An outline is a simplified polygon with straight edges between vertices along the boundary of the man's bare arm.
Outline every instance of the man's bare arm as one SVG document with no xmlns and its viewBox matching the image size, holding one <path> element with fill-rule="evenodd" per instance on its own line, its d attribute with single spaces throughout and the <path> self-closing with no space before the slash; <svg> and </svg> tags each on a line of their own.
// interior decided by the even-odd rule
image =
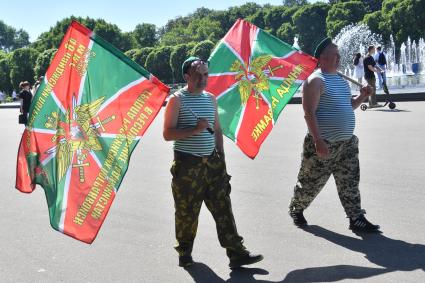
<svg viewBox="0 0 425 283">
<path fill-rule="evenodd" d="M 215 119 L 214 126 L 215 142 L 215 146 L 218 153 L 224 156 L 223 137 L 221 126 L 219 120 L 217 108 L 217 102 L 214 96 L 211 96 L 213 100 L 215 108 Z"/>
<path fill-rule="evenodd" d="M 306 122 L 315 144 L 316 150 L 317 155 L 322 158 L 328 156 L 329 152 L 327 145 L 321 136 L 317 121 L 315 114 L 319 103 L 321 94 L 323 91 L 323 82 L 318 78 L 312 78 L 314 79 L 309 79 L 304 83 L 303 90 L 303 94 L 302 101 L 305 117 Z"/>
</svg>

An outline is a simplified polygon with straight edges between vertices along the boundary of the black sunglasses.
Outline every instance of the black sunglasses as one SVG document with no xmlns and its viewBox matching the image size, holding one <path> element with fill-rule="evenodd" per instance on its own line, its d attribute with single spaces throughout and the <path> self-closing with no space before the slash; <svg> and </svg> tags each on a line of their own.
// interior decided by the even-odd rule
<svg viewBox="0 0 425 283">
<path fill-rule="evenodd" d="M 195 61 L 190 61 L 186 62 L 183 68 L 183 72 L 185 75 L 188 71 L 190 67 L 194 67 L 202 65 L 206 65 L 208 68 L 209 64 L 209 61 L 201 60 L 193 60 Z"/>
</svg>

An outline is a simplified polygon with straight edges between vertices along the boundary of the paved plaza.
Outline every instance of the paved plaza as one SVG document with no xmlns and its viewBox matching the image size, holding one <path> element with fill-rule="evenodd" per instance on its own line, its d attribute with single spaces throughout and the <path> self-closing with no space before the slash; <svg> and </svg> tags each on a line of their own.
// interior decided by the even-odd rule
<svg viewBox="0 0 425 283">
<path fill-rule="evenodd" d="M 356 112 L 356 133 L 360 140 L 361 183 L 362 207 L 367 210 L 367 219 L 382 226 L 382 235 L 356 235 L 350 231 L 332 178 L 305 214 L 310 226 L 303 230 L 295 227 L 287 213 L 299 167 L 303 139 L 306 129 L 301 104 L 287 105 L 274 129 L 263 145 L 256 160 L 249 160 L 229 139 L 225 139 L 226 158 L 229 172 L 232 176 L 232 193 L 233 209 L 239 231 L 251 251 L 264 254 L 265 259 L 261 262 L 240 270 L 230 271 L 224 249 L 219 246 L 214 221 L 204 205 L 202 209 L 193 255 L 196 265 L 186 270 L 177 266 L 177 255 L 174 249 L 174 212 L 169 169 L 172 158 L 172 143 L 162 139 L 163 110 L 158 116 L 134 152 L 126 175 L 105 222 L 93 244 L 88 245 L 57 232 L 50 227 L 48 211 L 43 189 L 39 187 L 29 196 L 14 189 L 17 151 L 23 127 L 17 124 L 18 109 L 0 109 L 0 175 L 2 196 L 0 200 L 0 282 L 157 282 L 161 283 L 256 282 L 425 282 L 425 102 L 398 102 L 395 111 L 384 108 Z"/>
</svg>

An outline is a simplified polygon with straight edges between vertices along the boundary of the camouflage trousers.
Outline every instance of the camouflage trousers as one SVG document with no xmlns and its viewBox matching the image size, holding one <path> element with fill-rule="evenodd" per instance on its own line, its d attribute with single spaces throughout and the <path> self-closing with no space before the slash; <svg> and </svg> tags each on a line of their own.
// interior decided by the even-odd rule
<svg viewBox="0 0 425 283">
<path fill-rule="evenodd" d="M 298 212 L 307 208 L 322 189 L 332 174 L 335 180 L 339 198 L 344 209 L 348 217 L 355 218 L 364 213 L 361 207 L 361 201 L 359 189 L 360 172 L 358 154 L 358 139 L 354 134 L 351 139 L 344 141 L 328 143 L 330 155 L 324 159 L 318 158 L 312 136 L 307 134 L 304 141 L 302 160 L 297 183 L 294 189 L 294 195 L 289 206 L 290 210 Z"/>
<path fill-rule="evenodd" d="M 199 157 L 188 154 L 175 151 L 174 157 L 174 161 L 170 170 L 172 175 L 172 189 L 175 207 L 175 230 L 177 242 L 175 248 L 180 255 L 190 255 L 193 249 L 193 245 L 197 230 L 199 213 L 203 202 L 211 213 L 215 221 L 219 241 L 222 247 L 226 248 L 227 254 L 230 258 L 248 253 L 243 245 L 243 238 L 238 235 L 231 205 L 230 192 L 231 192 L 230 177 L 227 173 L 224 160 L 214 152 L 211 156 L 205 157 Z"/>
</svg>

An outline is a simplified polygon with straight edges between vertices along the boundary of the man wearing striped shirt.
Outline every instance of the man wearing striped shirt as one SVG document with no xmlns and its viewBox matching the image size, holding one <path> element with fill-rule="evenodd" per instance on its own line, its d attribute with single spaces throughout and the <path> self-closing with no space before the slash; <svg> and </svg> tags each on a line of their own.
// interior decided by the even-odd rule
<svg viewBox="0 0 425 283">
<path fill-rule="evenodd" d="M 215 219 L 218 236 L 221 246 L 225 248 L 230 261 L 229 268 L 235 268 L 263 260 L 262 255 L 254 255 L 249 253 L 243 244 L 243 238 L 238 234 L 231 206 L 230 191 L 230 177 L 227 173 L 224 156 L 222 132 L 218 118 L 216 100 L 212 95 L 204 91 L 208 78 L 208 64 L 196 57 L 190 57 L 182 64 L 182 73 L 188 85 L 171 98 L 166 106 L 163 135 L 165 140 L 174 142 L 174 160 L 171 168 L 172 180 L 172 189 L 175 206 L 175 227 L 177 243 L 176 248 L 179 255 L 179 266 L 186 267 L 193 265 L 192 250 L 197 228 L 199 214 L 203 201 Z"/>
<path fill-rule="evenodd" d="M 297 183 L 294 189 L 294 194 L 289 207 L 289 213 L 298 227 L 308 225 L 303 212 L 311 203 L 324 186 L 331 175 L 334 176 L 339 197 L 342 205 L 349 220 L 349 229 L 358 232 L 379 232 L 379 226 L 371 224 L 364 216 L 365 212 L 361 207 L 361 202 L 359 188 L 360 172 L 358 154 L 358 139 L 353 133 L 355 125 L 354 110 L 373 92 L 370 86 L 361 87 L 360 94 L 356 98 L 352 98 L 348 83 L 337 73 L 340 61 L 340 55 L 337 47 L 330 38 L 326 38 L 317 46 L 314 56 L 318 59 L 319 67 L 308 79 L 304 84 L 302 101 L 308 132 L 304 140 L 302 159 Z"/>
</svg>

